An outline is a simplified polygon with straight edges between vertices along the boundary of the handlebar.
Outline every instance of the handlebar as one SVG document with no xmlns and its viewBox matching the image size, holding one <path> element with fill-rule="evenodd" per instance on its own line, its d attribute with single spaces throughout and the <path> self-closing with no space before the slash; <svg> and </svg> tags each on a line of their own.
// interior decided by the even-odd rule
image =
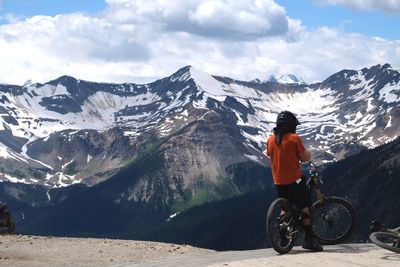
<svg viewBox="0 0 400 267">
<path fill-rule="evenodd" d="M 308 161 L 308 162 L 313 169 L 315 169 L 315 165 L 312 161 Z"/>
<path fill-rule="evenodd" d="M 319 183 L 323 184 L 321 177 L 316 168 L 316 166 L 312 161 L 309 161 L 304 163 L 310 165 L 307 167 L 310 177 L 308 182 L 307 183 L 308 185 L 311 181 L 315 184 L 317 184 Z"/>
</svg>

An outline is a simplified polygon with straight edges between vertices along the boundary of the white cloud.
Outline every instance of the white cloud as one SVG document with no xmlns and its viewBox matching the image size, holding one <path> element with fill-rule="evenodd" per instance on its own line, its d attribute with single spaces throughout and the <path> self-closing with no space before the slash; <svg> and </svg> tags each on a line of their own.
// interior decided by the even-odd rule
<svg viewBox="0 0 400 267">
<path fill-rule="evenodd" d="M 285 35 L 288 30 L 288 20 L 284 8 L 278 5 L 273 0 L 221 0 L 217 1 L 213 0 L 192 0 L 188 1 L 174 0 L 165 1 L 163 0 L 138 0 L 134 1 L 128 0 L 105 0 L 109 5 L 109 9 L 108 18 L 112 21 L 120 23 L 132 23 L 136 25 L 142 25 L 150 23 L 168 31 L 181 31 L 203 36 L 209 36 L 221 38 L 240 39 L 256 38 L 274 35 Z"/>
<path fill-rule="evenodd" d="M 9 24 L 15 23 L 22 19 L 22 17 L 16 15 L 11 13 L 7 13 L 9 14 L 6 14 L 2 16 L 0 16 L 0 22 L 3 21 L 6 23 L 11 23 Z M 0 9 L 1 11 L 1 6 Z"/>
<path fill-rule="evenodd" d="M 398 0 L 313 0 L 316 2 L 320 4 L 335 5 L 342 5 L 353 9 L 362 10 L 377 10 L 386 12 L 391 13 L 400 13 L 400 1 Z"/>
<path fill-rule="evenodd" d="M 0 82 L 22 82 L 26 79 L 35 79 L 42 82 L 66 74 L 94 79 L 99 78 L 98 73 L 108 74 L 101 69 L 109 69 L 119 63 L 121 67 L 135 65 L 148 59 L 150 51 L 146 48 L 145 44 L 141 45 L 136 40 L 134 35 L 135 29 L 126 29 L 120 25 L 114 25 L 101 18 L 96 18 L 81 14 L 69 14 L 52 17 L 46 16 L 37 16 L 13 23 L 0 26 L 0 60 L 7 63 L 7 67 L 0 69 Z M 108 73 L 112 76 L 118 77 L 127 71 L 116 68 Z M 110 80 L 114 78 L 104 78 L 103 79 Z"/>
<path fill-rule="evenodd" d="M 382 39 L 371 38 L 360 34 L 350 34 L 339 30 L 327 28 L 321 28 L 314 31 L 307 31 L 302 33 L 295 42 L 286 42 L 280 41 L 274 42 L 267 42 L 264 44 L 259 44 L 259 59 L 267 58 L 276 62 L 274 73 L 292 73 L 297 74 L 308 82 L 324 79 L 342 69 L 359 69 L 377 64 L 389 63 L 395 66 L 400 66 L 400 54 L 396 49 L 400 46 L 400 41 L 389 41 Z M 271 63 L 265 65 L 265 67 L 270 69 Z"/>
<path fill-rule="evenodd" d="M 108 0 L 109 8 L 101 14 L 93 15 L 75 13 L 55 16 L 37 16 L 0 25 L 0 82 L 18 84 L 22 84 L 29 79 L 39 82 L 45 82 L 65 74 L 92 81 L 123 82 L 149 82 L 169 75 L 185 65 L 190 65 L 210 73 L 245 80 L 257 78 L 263 79 L 271 74 L 293 73 L 308 81 L 320 80 L 344 68 L 357 69 L 375 64 L 388 62 L 396 67 L 400 67 L 400 41 L 392 41 L 355 34 L 351 34 L 339 29 L 322 28 L 310 30 L 301 25 L 301 21 L 286 17 L 287 28 L 278 35 L 280 23 L 274 23 L 272 14 L 268 19 L 272 28 L 266 28 L 261 14 L 274 13 L 278 18 L 285 13 L 284 9 L 271 1 L 221 1 L 219 6 L 201 7 L 209 1 L 182 1 L 180 6 L 176 0 L 164 1 L 142 1 Z M 243 10 L 243 15 L 233 16 L 234 10 Z M 239 6 L 244 3 L 249 3 L 246 9 Z M 252 13 L 252 8 L 265 10 Z M 216 16 L 223 10 L 224 15 Z M 246 36 L 242 40 L 237 37 Z M 221 33 L 216 39 L 216 33 Z"/>
</svg>

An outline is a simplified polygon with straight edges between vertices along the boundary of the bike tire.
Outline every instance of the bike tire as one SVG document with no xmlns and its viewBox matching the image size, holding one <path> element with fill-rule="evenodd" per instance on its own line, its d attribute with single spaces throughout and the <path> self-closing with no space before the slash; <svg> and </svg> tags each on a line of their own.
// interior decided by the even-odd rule
<svg viewBox="0 0 400 267">
<path fill-rule="evenodd" d="M 333 196 L 325 199 L 323 203 L 315 202 L 313 205 L 312 217 L 313 225 L 313 229 L 316 236 L 321 244 L 330 245 L 338 244 L 348 239 L 354 230 L 356 223 L 356 214 L 354 209 L 348 201 L 342 198 Z"/>
<path fill-rule="evenodd" d="M 382 248 L 389 250 L 393 252 L 400 253 L 400 235 L 394 234 L 395 233 L 381 232 L 372 232 L 369 237 L 370 241 Z"/>
<path fill-rule="evenodd" d="M 270 242 L 270 243 L 274 250 L 281 254 L 285 254 L 289 252 L 293 247 L 295 243 L 295 236 L 293 239 L 289 239 L 288 244 L 282 247 L 279 243 L 279 234 L 281 222 L 280 220 L 286 220 L 280 216 L 280 210 L 283 209 L 286 211 L 285 217 L 290 219 L 291 216 L 293 216 L 293 211 L 292 207 L 290 203 L 287 199 L 282 198 L 278 198 L 272 202 L 268 209 L 267 213 L 266 222 L 267 238 Z"/>
</svg>

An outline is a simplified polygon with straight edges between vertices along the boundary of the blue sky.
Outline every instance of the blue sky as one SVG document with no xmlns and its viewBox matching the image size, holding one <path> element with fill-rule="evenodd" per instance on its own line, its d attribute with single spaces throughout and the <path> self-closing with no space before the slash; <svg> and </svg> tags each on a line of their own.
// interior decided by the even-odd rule
<svg viewBox="0 0 400 267">
<path fill-rule="evenodd" d="M 347 8 L 343 6 L 318 5 L 313 0 L 277 0 L 276 2 L 284 7 L 288 15 L 293 18 L 301 19 L 304 25 L 311 28 L 325 26 L 342 28 L 347 31 L 360 33 L 372 36 L 377 36 L 390 39 L 400 39 L 400 30 L 395 29 L 396 25 L 400 25 L 400 13 L 394 13 L 392 14 L 378 10 L 358 10 Z M 103 11 L 107 7 L 107 3 L 103 0 L 7 0 L 3 0 L 2 8 L 0 11 L 3 14 L 14 14 L 21 17 L 28 17 L 36 15 L 47 15 L 51 16 L 74 12 L 84 12 L 91 13 Z"/>
<path fill-rule="evenodd" d="M 18 16 L 28 17 L 36 15 L 48 15 L 52 16 L 60 14 L 75 12 L 96 12 L 105 9 L 107 5 L 105 1 L 99 0 L 3 0 L 2 2 L 1 13 L 10 13 L 14 14 Z"/>
<path fill-rule="evenodd" d="M 184 65 L 191 65 L 208 73 L 246 80 L 288 73 L 292 73 L 309 82 L 322 80 L 342 69 L 359 69 L 377 64 L 389 63 L 396 68 L 400 68 L 400 32 L 396 26 L 400 24 L 400 0 L 241 0 L 222 0 L 218 1 L 202 0 L 85 0 L 0 0 L 0 61 L 9 63 L 7 68 L 0 68 L 0 82 L 20 84 L 29 79 L 44 82 L 65 74 L 88 80 L 116 82 L 147 82 L 169 75 Z"/>
<path fill-rule="evenodd" d="M 396 29 L 396 25 L 400 25 L 400 13 L 390 13 L 380 10 L 360 10 L 344 7 L 346 6 L 317 5 L 313 0 L 277 0 L 276 2 L 284 6 L 289 16 L 293 18 L 297 18 L 302 20 L 303 24 L 309 27 L 319 27 L 323 26 L 332 27 L 338 27 L 350 32 L 354 32 L 372 36 L 377 36 L 390 39 L 400 39 L 400 30 Z"/>
</svg>

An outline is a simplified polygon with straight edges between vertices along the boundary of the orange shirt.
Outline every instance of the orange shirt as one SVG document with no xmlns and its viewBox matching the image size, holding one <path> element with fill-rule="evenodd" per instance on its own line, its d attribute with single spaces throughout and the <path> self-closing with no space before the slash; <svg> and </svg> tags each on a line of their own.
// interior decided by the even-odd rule
<svg viewBox="0 0 400 267">
<path fill-rule="evenodd" d="M 293 183 L 302 176 L 302 173 L 300 165 L 300 159 L 299 155 L 303 154 L 305 152 L 305 148 L 299 135 L 294 133 L 285 133 L 282 138 L 281 144 L 277 145 L 275 142 L 275 134 L 271 135 L 267 141 L 267 145 L 266 154 L 271 160 L 272 173 L 274 182 L 274 184 L 279 185 L 284 185 Z"/>
</svg>

